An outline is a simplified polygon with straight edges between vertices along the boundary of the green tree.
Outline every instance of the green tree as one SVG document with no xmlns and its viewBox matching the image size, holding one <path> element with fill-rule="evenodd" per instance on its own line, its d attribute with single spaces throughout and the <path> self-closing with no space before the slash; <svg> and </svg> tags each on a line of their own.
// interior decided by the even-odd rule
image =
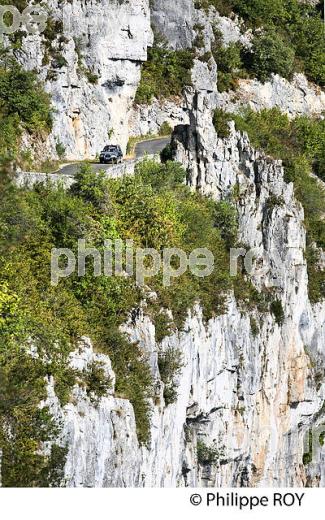
<svg viewBox="0 0 325 520">
<path fill-rule="evenodd" d="M 278 74 L 283 77 L 290 79 L 292 76 L 294 70 L 295 60 L 295 51 L 293 47 L 284 40 L 281 37 L 278 33 L 273 30 L 269 30 L 265 33 L 254 37 L 252 51 L 250 58 L 251 61 L 250 68 L 257 78 L 264 82 L 268 80 L 272 74 Z"/>
</svg>

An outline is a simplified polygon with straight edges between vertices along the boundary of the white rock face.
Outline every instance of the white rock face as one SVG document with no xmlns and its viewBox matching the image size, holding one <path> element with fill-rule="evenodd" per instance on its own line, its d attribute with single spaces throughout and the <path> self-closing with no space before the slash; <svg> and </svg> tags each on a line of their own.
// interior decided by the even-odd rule
<svg viewBox="0 0 325 520">
<path fill-rule="evenodd" d="M 229 112 L 237 112 L 244 106 L 248 106 L 257 111 L 265 108 L 269 109 L 277 107 L 283 112 L 287 113 L 289 117 L 293 118 L 300 115 L 318 116 L 325 112 L 325 93 L 321 88 L 309 83 L 303 74 L 295 74 L 292 83 L 276 74 L 270 81 L 263 84 L 256 80 L 240 80 L 238 90 L 231 92 L 218 93 L 218 105 Z"/>
<path fill-rule="evenodd" d="M 248 315 L 242 314 L 231 298 L 227 315 L 211 321 L 208 327 L 204 326 L 199 309 L 187 320 L 184 333 L 164 340 L 163 348 L 177 348 L 183 353 L 184 367 L 179 378 L 179 396 L 176 403 L 165 408 L 162 396 L 159 406 L 153 407 L 150 448 L 141 448 L 138 444 L 133 409 L 129 402 L 110 395 L 104 398 L 95 406 L 83 390 L 75 388 L 72 402 L 61 411 L 50 383 L 48 405 L 63 425 L 62 442 L 68 443 L 69 449 L 65 470 L 65 485 L 90 487 L 143 486 L 173 487 L 178 486 L 300 486 L 306 484 L 307 479 L 302 460 L 304 449 L 304 436 L 322 401 L 317 395 L 312 381 L 309 360 L 304 351 L 299 326 L 288 319 L 282 328 L 278 327 L 271 316 L 263 317 L 258 335 L 254 337 Z M 157 363 L 157 348 L 154 338 L 154 327 L 147 318 L 141 316 L 135 328 L 130 330 L 130 338 L 140 340 L 141 345 L 150 352 L 154 373 L 158 378 Z M 196 448 L 198 440 L 218 448 L 220 456 L 215 465 L 198 466 Z M 310 335 L 320 335 L 314 346 L 322 351 L 324 338 L 319 332 L 323 326 L 325 315 L 315 317 L 309 309 L 309 321 L 304 327 Z M 86 354 L 81 351 L 75 358 L 77 366 L 83 365 L 85 359 L 93 359 L 92 349 L 88 343 Z M 324 485 L 323 469 L 316 465 L 314 481 Z"/>
<path fill-rule="evenodd" d="M 162 124 L 167 123 L 173 130 L 177 125 L 184 124 L 188 124 L 189 122 L 188 112 L 185 106 L 184 99 L 182 98 L 172 100 L 155 100 L 149 105 L 138 105 L 132 110 L 129 122 L 130 135 L 135 136 L 144 136 L 150 134 L 155 135 L 159 134 Z"/>
<path fill-rule="evenodd" d="M 147 47 L 152 41 L 152 34 L 150 24 L 149 0 L 135 0 L 124 2 L 117 0 L 105 0 L 88 2 L 84 0 L 61 1 L 52 0 L 46 3 L 50 18 L 61 22 L 64 31 L 54 39 L 53 46 L 65 60 L 65 64 L 60 68 L 54 68 L 51 58 L 52 51 L 46 50 L 46 40 L 44 35 L 30 35 L 23 39 L 22 49 L 17 52 L 17 57 L 26 69 L 36 69 L 46 84 L 46 90 L 51 94 L 55 111 L 53 131 L 44 149 L 44 155 L 56 157 L 56 143 L 62 143 L 66 150 L 66 158 L 73 159 L 93 158 L 109 142 L 119 142 L 125 150 L 129 135 L 128 124 L 129 114 L 140 78 L 141 63 L 147 59 Z M 98 78 L 96 84 L 91 83 L 87 75 L 87 70 Z"/>
<path fill-rule="evenodd" d="M 137 465 L 137 454 L 134 450 L 138 443 L 135 431 L 134 413 L 131 404 L 124 400 L 114 398 L 115 376 L 108 357 L 94 352 L 90 342 L 85 337 L 78 351 L 71 356 L 70 365 L 81 372 L 87 370 L 93 362 L 100 362 L 108 378 L 111 382 L 111 391 L 97 403 L 92 401 L 83 388 L 76 386 L 73 391 L 70 403 L 62 410 L 55 394 L 55 385 L 51 378 L 48 383 L 48 399 L 43 405 L 48 406 L 51 412 L 63 426 L 61 441 L 64 444 L 68 443 L 69 449 L 65 470 L 65 485 L 76 487 L 115 487 L 132 486 L 137 484 L 131 468 L 135 469 Z"/>
<path fill-rule="evenodd" d="M 163 34 L 166 38 L 170 46 L 175 49 L 192 47 L 193 35 L 193 22 L 195 15 L 194 3 L 193 0 L 179 0 L 176 2 L 173 0 L 153 0 L 151 9 L 152 15 L 153 25 L 157 32 Z"/>
</svg>

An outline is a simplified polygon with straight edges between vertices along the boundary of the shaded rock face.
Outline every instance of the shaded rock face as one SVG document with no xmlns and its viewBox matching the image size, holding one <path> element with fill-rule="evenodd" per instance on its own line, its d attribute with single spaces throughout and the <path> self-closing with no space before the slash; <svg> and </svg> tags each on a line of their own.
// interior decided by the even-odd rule
<svg viewBox="0 0 325 520">
<path fill-rule="evenodd" d="M 30 35 L 23 39 L 21 50 L 17 52 L 17 57 L 25 68 L 37 70 L 46 84 L 46 90 L 51 94 L 55 110 L 53 131 L 46 145 L 48 154 L 55 158 L 57 142 L 62 143 L 66 151 L 66 157 L 70 159 L 81 159 L 95 157 L 108 142 L 119 142 L 125 150 L 128 139 L 128 117 L 140 79 L 141 63 L 147 59 L 147 47 L 152 43 L 152 34 L 150 24 L 149 0 L 132 0 L 132 2 L 120 2 L 116 0 L 91 1 L 75 0 L 63 3 L 57 0 L 51 0 L 47 5 L 50 19 L 58 24 L 51 37 L 52 45 L 48 51 L 49 39 L 47 33 L 39 35 Z M 57 52 L 60 57 L 60 67 L 52 56 Z"/>
</svg>

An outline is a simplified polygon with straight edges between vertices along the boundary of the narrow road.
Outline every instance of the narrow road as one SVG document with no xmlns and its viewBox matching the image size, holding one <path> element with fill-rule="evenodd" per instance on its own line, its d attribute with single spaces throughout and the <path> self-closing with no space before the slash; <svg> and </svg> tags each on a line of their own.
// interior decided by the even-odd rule
<svg viewBox="0 0 325 520">
<path fill-rule="evenodd" d="M 159 154 L 167 145 L 170 141 L 170 136 L 165 138 L 159 138 L 138 143 L 135 147 L 135 158 L 139 159 L 147 154 L 152 155 Z M 55 173 L 60 173 L 66 175 L 72 176 L 76 174 L 80 168 L 84 163 L 72 163 L 63 167 Z M 93 172 L 97 172 L 110 167 L 110 165 L 105 165 L 97 163 L 90 163 Z"/>
<path fill-rule="evenodd" d="M 146 154 L 152 155 L 159 154 L 170 142 L 170 137 L 165 137 L 167 138 L 160 138 L 141 142 L 136 145 L 135 150 L 135 155 L 137 159 L 142 157 Z"/>
</svg>

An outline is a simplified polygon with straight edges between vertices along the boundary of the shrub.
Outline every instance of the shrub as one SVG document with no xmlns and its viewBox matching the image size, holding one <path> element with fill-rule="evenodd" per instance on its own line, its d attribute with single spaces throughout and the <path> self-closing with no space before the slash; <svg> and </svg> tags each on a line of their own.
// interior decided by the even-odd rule
<svg viewBox="0 0 325 520">
<path fill-rule="evenodd" d="M 166 352 L 160 352 L 158 356 L 158 365 L 161 379 L 164 383 L 164 397 L 166 405 L 174 403 L 177 399 L 178 395 L 176 386 L 177 384 L 176 378 L 181 372 L 183 366 L 183 358 L 182 353 L 178 350 L 173 348 L 169 348 Z"/>
<path fill-rule="evenodd" d="M 155 310 L 153 317 L 152 316 L 155 326 L 155 337 L 157 342 L 159 343 L 167 336 L 171 335 L 172 331 L 172 320 L 164 310 L 162 311 L 158 306 Z"/>
<path fill-rule="evenodd" d="M 234 247 L 237 241 L 238 232 L 238 228 L 237 213 L 236 209 L 233 205 L 226 201 L 221 201 L 216 203 L 215 218 L 216 226 L 220 231 L 221 237 L 225 242 L 228 248 Z"/>
<path fill-rule="evenodd" d="M 97 400 L 102 397 L 105 396 L 111 387 L 111 381 L 107 378 L 105 374 L 105 370 L 102 363 L 98 362 L 92 362 L 85 372 L 83 377 L 83 381 L 86 386 L 87 395 L 89 395 L 93 399 Z"/>
<path fill-rule="evenodd" d="M 280 326 L 283 324 L 285 316 L 282 304 L 280 300 L 276 299 L 271 304 L 270 309 L 275 318 L 276 323 Z"/>
<path fill-rule="evenodd" d="M 59 158 L 62 159 L 65 157 L 66 148 L 64 146 L 60 141 L 57 141 L 56 146 L 56 151 Z"/>
<path fill-rule="evenodd" d="M 254 318 L 250 317 L 250 321 L 251 331 L 254 338 L 258 336 L 259 331 L 259 327 L 257 322 Z"/>
<path fill-rule="evenodd" d="M 212 54 L 218 66 L 218 79 L 217 84 L 219 92 L 229 91 L 231 89 L 236 90 L 238 83 L 238 79 L 244 76 L 243 64 L 242 59 L 243 47 L 239 42 L 235 43 L 231 43 L 225 46 L 223 40 L 223 36 L 220 30 L 216 26 L 214 29 L 214 41 L 212 45 Z"/>
<path fill-rule="evenodd" d="M 316 248 L 309 245 L 307 248 L 306 255 L 308 271 L 308 280 L 309 296 L 312 303 L 316 303 L 324 299 L 325 299 L 325 271 L 320 268 L 320 252 Z"/>
<path fill-rule="evenodd" d="M 0 103 L 1 107 L 0 120 L 0 163 L 4 162 L 8 159 L 16 159 L 20 138 L 23 130 L 33 133 L 47 132 L 51 129 L 52 123 L 52 111 L 49 97 L 38 82 L 35 72 L 24 71 L 16 61 L 5 53 L 0 53 Z"/>
<path fill-rule="evenodd" d="M 139 104 L 144 103 L 150 103 L 153 98 L 167 98 L 180 95 L 185 86 L 191 85 L 191 70 L 193 66 L 193 56 L 191 50 L 169 50 L 163 40 L 156 36 L 155 44 L 148 52 L 148 61 L 143 65 L 142 70 L 141 81 L 136 94 L 135 102 Z"/>
<path fill-rule="evenodd" d="M 166 120 L 161 126 L 159 130 L 159 135 L 162 136 L 167 136 L 171 135 L 172 131 L 172 127 L 170 125 Z"/>
<path fill-rule="evenodd" d="M 213 124 L 216 131 L 218 135 L 218 137 L 223 138 L 227 138 L 230 136 L 229 121 L 233 120 L 232 119 L 231 116 L 221 109 L 217 108 L 214 112 L 213 117 Z"/>
<path fill-rule="evenodd" d="M 272 73 L 277 74 L 288 79 L 291 79 L 294 70 L 295 60 L 295 52 L 293 48 L 279 36 L 276 32 L 272 30 L 254 37 L 252 51 L 250 58 L 249 68 L 260 81 L 264 82 L 268 80 Z"/>
<path fill-rule="evenodd" d="M 198 463 L 202 465 L 211 465 L 217 463 L 220 457 L 220 453 L 218 449 L 215 445 L 208 446 L 202 441 L 198 441 L 197 446 L 197 455 Z"/>
<path fill-rule="evenodd" d="M 236 124 L 237 130 L 248 133 L 251 142 L 254 147 L 262 149 L 268 154 L 275 158 L 279 158 L 283 157 L 287 154 L 288 146 L 290 142 L 290 122 L 288 116 L 282 113 L 278 108 L 268 109 L 264 109 L 258 112 L 252 110 L 247 108 L 242 111 L 239 115 L 233 113 L 233 118 Z"/>
</svg>

